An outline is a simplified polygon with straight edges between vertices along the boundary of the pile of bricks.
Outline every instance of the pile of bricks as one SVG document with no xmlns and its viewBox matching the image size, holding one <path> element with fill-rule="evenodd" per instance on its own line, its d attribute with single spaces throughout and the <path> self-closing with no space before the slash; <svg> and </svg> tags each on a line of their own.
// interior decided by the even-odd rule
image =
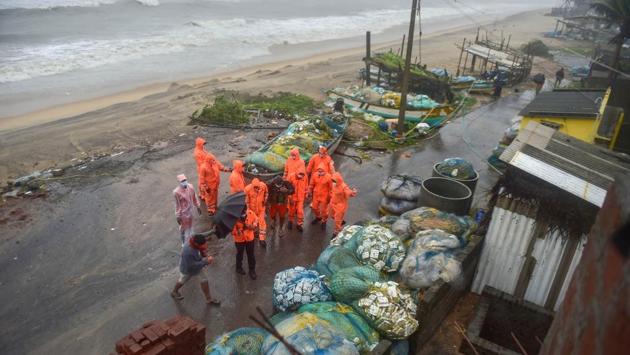
<svg viewBox="0 0 630 355">
<path fill-rule="evenodd" d="M 116 344 L 116 353 L 124 355 L 188 355 L 205 354 L 205 326 L 187 317 L 177 316 L 165 321 L 156 320 L 146 323 L 139 329 L 132 332 L 120 340 Z"/>
</svg>

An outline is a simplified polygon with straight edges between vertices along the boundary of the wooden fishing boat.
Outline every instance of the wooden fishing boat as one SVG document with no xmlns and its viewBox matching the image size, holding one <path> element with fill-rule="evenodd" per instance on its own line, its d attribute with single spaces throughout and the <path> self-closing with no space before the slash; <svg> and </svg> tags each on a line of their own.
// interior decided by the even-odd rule
<svg viewBox="0 0 630 355">
<path fill-rule="evenodd" d="M 344 134 L 349 124 L 349 117 L 344 117 L 343 121 L 338 122 L 330 117 L 324 115 L 323 119 L 326 124 L 335 134 L 332 140 L 323 143 L 330 155 L 332 155 L 342 141 Z M 275 177 L 283 174 L 283 170 L 277 171 L 270 171 L 253 163 L 250 162 L 246 164 L 244 172 L 245 177 L 249 179 L 257 178 L 262 181 L 268 182 Z M 256 152 L 267 152 L 273 144 L 286 135 L 286 130 L 257 150 Z M 307 165 L 312 155 L 307 159 L 304 160 Z"/>
<path fill-rule="evenodd" d="M 382 117 L 386 119 L 399 117 L 399 109 L 385 106 L 372 104 L 358 100 L 350 96 L 331 91 L 329 91 L 328 95 L 332 100 L 343 99 L 345 107 L 353 111 L 356 111 L 368 113 Z M 412 123 L 416 123 L 423 122 L 428 124 L 433 127 L 441 124 L 453 110 L 453 107 L 449 105 L 440 105 L 431 109 L 407 109 L 405 115 L 405 120 Z"/>
</svg>

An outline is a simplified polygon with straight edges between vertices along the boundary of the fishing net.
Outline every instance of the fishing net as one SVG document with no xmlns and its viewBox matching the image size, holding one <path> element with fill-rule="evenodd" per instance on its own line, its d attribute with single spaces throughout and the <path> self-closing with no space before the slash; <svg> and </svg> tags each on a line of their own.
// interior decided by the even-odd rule
<svg viewBox="0 0 630 355">
<path fill-rule="evenodd" d="M 445 282 L 451 282 L 457 279 L 461 274 L 461 263 L 454 258 L 453 252 L 462 246 L 460 239 L 454 235 L 445 232 L 441 230 L 428 230 L 419 232 L 413 240 L 401 268 L 400 273 L 403 283 L 411 288 L 424 288 L 429 287 L 438 280 L 441 279 Z"/>
<path fill-rule="evenodd" d="M 353 303 L 353 306 L 381 335 L 394 340 L 405 339 L 417 329 L 419 323 L 415 320 L 417 307 L 413 301 L 410 294 L 401 290 L 397 283 L 391 281 L 383 283 L 377 282 L 370 286 L 370 290 L 366 296 Z"/>
<path fill-rule="evenodd" d="M 419 109 L 431 109 L 437 107 L 439 104 L 426 95 L 420 94 L 418 95 L 408 95 L 408 100 L 407 105 L 412 108 Z"/>
<path fill-rule="evenodd" d="M 396 271 L 399 267 L 405 256 L 405 249 L 400 240 L 388 229 L 379 225 L 371 225 L 366 227 L 355 235 L 353 238 L 357 238 L 358 245 L 354 253 L 362 263 L 374 266 L 378 270 L 382 270 L 388 272 Z"/>
<path fill-rule="evenodd" d="M 341 302 L 350 303 L 364 296 L 369 291 L 369 287 L 372 283 L 383 280 L 383 276 L 371 266 L 357 266 L 341 270 L 332 275 L 329 284 L 329 289 L 336 300 Z"/>
<path fill-rule="evenodd" d="M 401 217 L 410 221 L 410 231 L 414 234 L 422 230 L 439 229 L 451 234 L 462 237 L 464 237 L 475 231 L 478 226 L 470 216 L 459 216 L 428 207 L 421 207 L 401 214 Z"/>
<path fill-rule="evenodd" d="M 375 348 L 379 341 L 379 334 L 368 324 L 366 320 L 349 306 L 341 303 L 331 302 L 322 302 L 301 306 L 297 313 L 308 312 L 329 323 L 335 329 L 343 333 L 345 338 L 353 343 L 361 353 L 365 353 L 369 352 Z"/>
<path fill-rule="evenodd" d="M 320 274 L 314 270 L 308 270 L 300 266 L 282 271 L 276 274 L 273 287 L 273 305 L 278 309 L 282 311 L 289 309 L 294 309 L 304 304 L 316 302 L 328 301 L 332 299 L 332 295 L 322 281 Z"/>
<path fill-rule="evenodd" d="M 249 328 L 240 328 L 217 337 L 213 342 L 206 347 L 206 355 L 231 355 L 235 354 L 240 355 L 256 355 L 261 354 L 261 348 L 265 338 L 270 334 L 263 329 L 247 327 Z"/>
<path fill-rule="evenodd" d="M 346 225 L 337 235 L 336 237 L 331 240 L 330 245 L 343 246 L 349 249 L 354 250 L 356 249 L 356 243 L 351 243 L 347 246 L 346 246 L 351 240 L 354 242 L 353 237 L 359 232 L 363 230 L 364 226 L 354 225 Z"/>
<path fill-rule="evenodd" d="M 391 175 L 381 185 L 381 192 L 387 197 L 391 199 L 411 201 L 415 202 L 420 195 L 422 181 L 418 176 L 396 175 Z"/>
<path fill-rule="evenodd" d="M 344 355 L 358 355 L 359 353 L 355 345 L 346 339 L 344 334 L 340 331 L 335 329 L 330 323 L 309 312 L 295 314 L 276 325 L 276 329 L 281 336 L 298 351 L 304 355 L 331 355 L 335 354 Z M 262 347 L 262 353 L 266 355 L 290 355 L 289 350 L 277 339 L 270 334 L 265 340 Z"/>
<path fill-rule="evenodd" d="M 279 312 L 270 317 L 270 321 L 274 326 L 281 322 L 282 321 L 292 316 L 293 314 L 292 312 L 288 311 L 282 311 L 284 312 Z"/>
<path fill-rule="evenodd" d="M 245 162 L 249 164 L 254 164 L 259 167 L 261 167 L 269 171 L 277 172 L 283 171 L 286 160 L 287 159 L 271 151 L 266 151 L 262 152 L 258 151 L 253 153 L 246 157 Z"/>
<path fill-rule="evenodd" d="M 380 204 L 380 208 L 381 208 L 390 214 L 396 215 L 400 215 L 408 211 L 415 209 L 417 206 L 417 202 L 413 201 L 409 201 L 389 198 L 387 197 L 382 197 Z"/>
<path fill-rule="evenodd" d="M 331 245 L 324 250 L 320 255 L 316 263 L 316 270 L 321 274 L 329 277 L 339 270 L 346 268 L 360 265 L 359 261 L 351 250 L 338 246 Z"/>
<path fill-rule="evenodd" d="M 461 158 L 447 158 L 441 162 L 436 166 L 436 170 L 443 175 L 448 176 L 453 178 L 466 180 L 475 178 L 477 175 L 474 168 L 471 163 Z"/>
<path fill-rule="evenodd" d="M 410 222 L 408 219 L 402 218 L 397 218 L 397 220 L 392 224 L 391 228 L 392 232 L 398 236 L 403 242 L 411 237 Z"/>
</svg>

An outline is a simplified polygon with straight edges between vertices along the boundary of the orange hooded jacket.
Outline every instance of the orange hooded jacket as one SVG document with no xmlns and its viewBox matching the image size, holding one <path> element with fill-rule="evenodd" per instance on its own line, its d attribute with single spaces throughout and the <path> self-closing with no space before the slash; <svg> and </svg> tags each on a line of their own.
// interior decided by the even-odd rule
<svg viewBox="0 0 630 355">
<path fill-rule="evenodd" d="M 266 204 L 268 196 L 268 189 L 265 183 L 261 182 L 258 178 L 254 178 L 250 184 L 246 186 L 244 191 L 246 196 L 246 200 L 247 208 L 250 209 L 260 217 L 258 218 L 263 218 Z M 258 192 L 253 189 L 256 187 L 260 188 Z"/>
<path fill-rule="evenodd" d="M 313 155 L 309 161 L 306 171 L 307 175 L 311 177 L 315 169 L 322 165 L 327 173 L 331 175 L 335 173 L 334 163 L 328 152 L 327 148 L 320 145 L 318 154 Z"/>
<path fill-rule="evenodd" d="M 245 187 L 245 183 L 243 166 L 243 162 L 240 160 L 233 160 L 233 170 L 231 174 L 229 179 L 230 187 L 230 194 L 238 192 L 244 191 Z"/>
<path fill-rule="evenodd" d="M 241 243 L 253 241 L 255 236 L 255 231 L 258 225 L 258 217 L 254 212 L 247 208 L 245 220 L 239 219 L 236 223 L 232 231 L 232 235 L 235 243 Z"/>
<path fill-rule="evenodd" d="M 287 180 L 293 185 L 294 189 L 294 193 L 291 195 L 289 197 L 290 204 L 295 202 L 303 204 L 306 198 L 307 192 L 308 194 L 309 188 L 308 178 L 305 174 L 302 179 L 298 179 L 297 176 L 300 173 L 306 174 L 304 168 L 296 170 L 296 172 L 290 175 Z"/>
<path fill-rule="evenodd" d="M 213 156 L 212 153 L 209 152 L 205 150 L 204 146 L 206 142 L 205 139 L 201 138 L 202 137 L 197 137 L 195 141 L 195 146 L 193 154 L 195 160 L 197 165 L 198 172 L 198 176 L 202 175 L 200 173 L 201 167 L 205 161 L 208 155 Z"/>
<path fill-rule="evenodd" d="M 212 154 L 208 154 L 204 163 L 202 164 L 200 174 L 200 185 L 209 187 L 207 188 L 218 189 L 220 182 L 220 171 L 228 171 Z"/>
<path fill-rule="evenodd" d="M 320 164 L 315 172 L 311 175 L 310 182 L 310 192 L 313 201 L 317 201 L 327 203 L 329 202 L 332 189 L 332 176 L 326 170 L 324 164 Z M 323 172 L 323 175 L 319 175 L 319 172 Z"/>
<path fill-rule="evenodd" d="M 356 196 L 356 192 L 352 189 L 344 182 L 343 177 L 338 173 L 334 173 L 332 179 L 337 184 L 333 186 L 331 193 L 331 200 L 330 202 L 331 208 L 334 212 L 339 213 L 345 212 L 348 206 L 348 201 L 350 197 Z"/>
<path fill-rule="evenodd" d="M 302 159 L 299 154 L 299 150 L 297 148 L 293 148 L 290 152 L 290 155 L 285 164 L 284 175 L 282 176 L 286 179 L 292 174 L 297 172 L 300 168 L 305 171 L 305 163 Z"/>
</svg>

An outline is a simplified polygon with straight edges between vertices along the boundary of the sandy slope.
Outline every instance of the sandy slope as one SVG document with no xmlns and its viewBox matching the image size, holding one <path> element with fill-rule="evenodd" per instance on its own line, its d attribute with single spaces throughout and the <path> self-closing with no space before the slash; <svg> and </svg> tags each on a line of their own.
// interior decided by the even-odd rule
<svg viewBox="0 0 630 355">
<path fill-rule="evenodd" d="M 124 150 L 134 146 L 145 145 L 183 133 L 192 134 L 192 128 L 187 126 L 189 114 L 210 100 L 215 89 L 232 89 L 253 92 L 295 91 L 323 99 L 322 89 L 338 86 L 343 86 L 358 82 L 358 69 L 362 67 L 363 47 L 312 56 L 308 58 L 258 66 L 223 74 L 212 78 L 203 78 L 180 83 L 158 84 L 106 97 L 53 108 L 0 121 L 0 182 L 32 171 L 50 167 L 67 165 L 72 159 Z M 431 66 L 439 66 L 455 71 L 460 51 L 454 46 L 466 36 L 472 38 L 476 29 L 472 27 L 461 28 L 427 36 L 422 41 L 423 62 Z M 486 28 L 497 36 L 503 31 L 512 34 L 511 45 L 517 46 L 551 28 L 554 22 L 553 18 L 543 16 L 544 11 L 532 11 L 507 18 Z M 381 48 L 397 48 L 399 44 L 389 43 Z"/>
</svg>

